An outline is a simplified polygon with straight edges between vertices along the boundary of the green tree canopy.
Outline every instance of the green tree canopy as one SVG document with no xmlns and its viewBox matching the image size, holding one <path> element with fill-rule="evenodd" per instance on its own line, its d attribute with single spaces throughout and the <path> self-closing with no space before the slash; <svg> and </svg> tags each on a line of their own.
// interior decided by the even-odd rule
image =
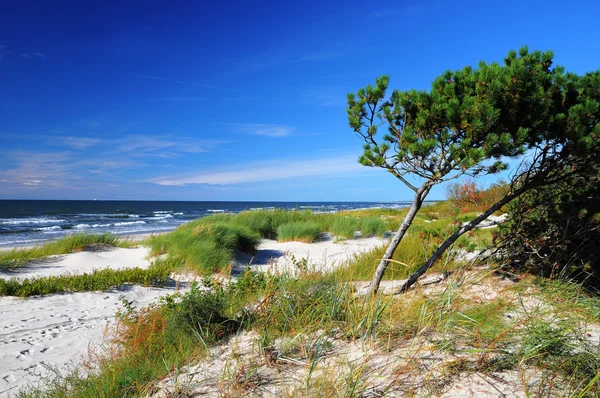
<svg viewBox="0 0 600 398">
<path fill-rule="evenodd" d="M 555 116 L 557 99 L 561 97 L 561 86 L 555 82 L 563 78 L 563 68 L 552 68 L 553 52 L 531 52 L 525 47 L 518 52 L 510 51 L 503 64 L 480 62 L 477 68 L 468 67 L 455 71 L 447 71 L 435 79 L 430 90 L 395 90 L 387 97 L 389 76 L 378 77 L 375 86 L 369 85 L 347 96 L 349 125 L 364 141 L 364 150 L 358 161 L 365 166 L 384 168 L 416 193 L 414 201 L 399 229 L 392 240 L 374 275 L 372 291 L 377 291 L 388 262 L 433 186 L 464 175 L 476 176 L 498 172 L 506 168 L 505 158 L 518 156 L 546 140 L 548 121 Z"/>
</svg>

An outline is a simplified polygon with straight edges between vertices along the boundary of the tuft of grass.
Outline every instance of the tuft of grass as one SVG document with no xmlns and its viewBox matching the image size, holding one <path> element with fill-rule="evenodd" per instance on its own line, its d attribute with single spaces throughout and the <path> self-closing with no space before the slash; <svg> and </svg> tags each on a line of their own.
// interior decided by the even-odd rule
<svg viewBox="0 0 600 398">
<path fill-rule="evenodd" d="M 35 278 L 22 280 L 14 279 L 6 280 L 0 278 L 0 296 L 8 296 L 27 297 L 41 295 L 90 291 L 102 291 L 117 287 L 128 283 L 146 286 L 163 286 L 169 278 L 173 265 L 167 262 L 159 262 L 153 264 L 147 269 L 133 268 L 118 270 L 108 269 L 96 270 L 92 272 L 75 275 L 65 275 Z"/>
<path fill-rule="evenodd" d="M 277 240 L 281 242 L 290 241 L 298 241 L 307 243 L 311 243 L 315 241 L 320 237 L 321 231 L 319 224 L 312 222 L 294 222 L 280 225 L 277 230 Z"/>
<path fill-rule="evenodd" d="M 386 226 L 384 222 L 381 218 L 377 217 L 367 217 L 360 220 L 360 230 L 363 237 L 377 236 L 382 237 L 386 234 Z"/>
<path fill-rule="evenodd" d="M 237 214 L 232 217 L 232 222 L 245 226 L 250 229 L 259 233 L 263 238 L 272 239 L 277 239 L 277 231 L 280 226 L 284 224 L 302 222 L 310 222 L 319 223 L 321 230 L 326 230 L 331 222 L 333 216 L 329 214 L 316 214 L 308 210 L 300 211 L 289 211 L 278 209 L 273 210 L 267 210 L 247 211 Z"/>
<path fill-rule="evenodd" d="M 389 263 L 383 279 L 388 280 L 403 279 L 409 276 L 428 259 L 435 249 L 435 246 L 424 238 L 422 234 L 414 233 L 414 229 L 413 232 L 406 235 L 396 250 L 391 261 Z M 371 280 L 376 269 L 387 248 L 387 244 L 368 251 L 360 253 L 354 256 L 347 267 L 338 269 L 333 272 L 343 280 Z M 434 266 L 433 271 L 445 271 L 457 267 L 457 263 L 454 260 L 454 256 L 451 252 L 447 252 L 441 260 Z"/>
<path fill-rule="evenodd" d="M 359 227 L 359 220 L 354 217 L 347 217 L 339 216 L 335 218 L 335 219 L 331 227 L 330 231 L 336 238 L 341 239 L 353 239 L 355 231 L 357 231 Z"/>
<path fill-rule="evenodd" d="M 45 258 L 54 255 L 66 254 L 91 249 L 98 247 L 107 246 L 130 247 L 130 242 L 123 240 L 112 234 L 107 233 L 102 235 L 88 234 L 76 234 L 68 235 L 60 239 L 46 243 L 40 246 L 36 246 L 31 248 L 18 248 L 7 251 L 0 251 L 0 270 L 10 270 L 20 267 L 33 260 Z"/>
<path fill-rule="evenodd" d="M 167 253 L 170 258 L 182 263 L 186 267 L 205 274 L 212 273 L 224 269 L 230 262 L 235 250 L 252 253 L 260 241 L 260 235 L 249 228 L 231 221 L 231 217 L 207 217 L 183 225 L 171 233 L 152 237 L 149 242 L 155 255 Z"/>
</svg>

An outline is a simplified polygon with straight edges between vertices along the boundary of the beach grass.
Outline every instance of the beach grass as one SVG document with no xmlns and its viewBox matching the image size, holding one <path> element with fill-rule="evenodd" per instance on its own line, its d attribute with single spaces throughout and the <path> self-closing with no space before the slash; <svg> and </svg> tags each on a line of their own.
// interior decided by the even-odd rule
<svg viewBox="0 0 600 398">
<path fill-rule="evenodd" d="M 427 260 L 442 241 L 443 236 L 437 228 L 424 228 L 413 224 L 409 229 L 407 233 L 396 249 L 392 258 L 389 262 L 384 276 L 385 280 L 405 279 L 409 276 Z M 348 266 L 334 271 L 341 278 L 347 280 L 356 280 L 364 281 L 371 280 L 376 269 L 387 248 L 387 243 L 368 251 L 356 254 Z M 440 261 L 436 263 L 434 271 L 445 271 L 459 266 L 452 251 L 447 251 Z"/>
<path fill-rule="evenodd" d="M 252 345 L 261 359 L 249 367 L 225 368 L 222 375 L 211 375 L 223 396 L 251 395 L 270 380 L 260 378 L 259 368 L 293 369 L 298 376 L 286 396 L 329 396 L 358 397 L 381 391 L 370 387 L 369 355 L 393 363 L 372 379 L 388 378 L 385 388 L 409 396 L 441 395 L 447 387 L 474 374 L 494 381 L 509 371 L 529 396 L 596 396 L 599 392 L 600 348 L 588 339 L 586 325 L 600 323 L 600 299 L 575 284 L 524 276 L 510 286 L 490 270 L 469 270 L 449 252 L 434 267 L 431 272 L 464 271 L 447 274 L 442 285 L 428 292 L 418 287 L 401 296 L 358 295 L 355 281 L 370 280 L 385 250 L 385 246 L 357 255 L 347 267 L 326 274 L 303 269 L 295 276 L 247 271 L 235 279 L 203 277 L 189 292 L 163 298 L 160 303 L 147 308 L 124 308 L 108 351 L 98 357 L 87 375 L 76 371 L 52 381 L 48 390 L 34 389 L 21 392 L 20 397 L 49 397 L 148 396 L 157 392 L 157 383 L 167 377 L 177 381 L 177 374 L 227 348 L 233 335 L 251 331 L 258 338 Z M 142 275 L 140 270 L 127 270 L 121 277 L 108 272 L 60 282 L 60 277 L 13 287 L 15 293 L 41 291 L 54 283 L 63 292 L 95 286 L 93 279 L 105 279 L 103 290 L 125 279 L 160 284 L 170 271 L 184 264 L 207 274 L 224 268 L 236 250 L 252 252 L 262 237 L 313 242 L 323 231 L 350 230 L 351 219 L 364 235 L 378 235 L 384 229 L 399 219 L 398 213 L 361 211 L 361 215 L 268 211 L 212 215 L 184 225 L 171 233 L 150 238 L 154 254 L 168 254 L 167 259 L 152 266 L 152 274 Z M 417 218 L 396 251 L 385 275 L 386 279 L 404 279 L 423 263 L 460 220 L 453 211 L 437 203 L 426 218 Z M 372 354 L 346 361 L 344 365 L 326 365 L 328 356 L 344 355 L 334 346 L 356 344 Z M 486 230 L 454 245 L 461 249 L 485 244 L 491 233 Z M 192 396 L 197 385 L 178 384 L 171 396 Z M 243 355 L 234 351 L 234 357 L 224 359 L 232 364 Z"/>
<path fill-rule="evenodd" d="M 128 268 L 119 270 L 107 269 L 95 270 L 89 273 L 32 278 L 20 280 L 14 278 L 8 280 L 0 279 L 0 296 L 9 296 L 24 297 L 37 296 L 61 293 L 68 293 L 94 291 L 104 291 L 127 284 L 133 284 L 145 286 L 164 286 L 173 268 L 173 264 L 163 261 L 157 260 L 148 269 L 134 268 Z"/>
<path fill-rule="evenodd" d="M 584 299 L 595 301 L 589 308 L 599 305 L 598 299 L 582 293 L 574 295 L 572 288 L 555 283 L 553 297 L 560 296 L 562 300 L 549 300 L 536 307 L 522 307 L 521 291 L 532 292 L 532 282 L 526 280 L 527 286 L 497 289 L 497 297 L 484 300 L 467 293 L 484 282 L 493 286 L 499 282 L 489 271 L 478 274 L 476 278 L 448 283 L 446 288 L 425 296 L 418 292 L 400 297 L 376 295 L 358 296 L 351 285 L 333 274 L 305 272 L 299 278 L 248 271 L 227 285 L 206 277 L 186 294 L 163 299 L 161 304 L 145 309 L 130 308 L 122 312 L 117 335 L 111 336 L 112 348 L 97 360 L 96 368 L 86 377 L 76 372 L 54 381 L 49 389 L 23 391 L 20 397 L 55 397 L 144 396 L 152 393 L 158 380 L 176 375 L 200 361 L 209 360 L 211 349 L 227 342 L 232 335 L 251 330 L 256 338 L 254 348 L 262 359 L 269 358 L 269 368 L 292 367 L 300 375 L 290 396 L 365 396 L 370 375 L 344 366 L 326 367 L 328 356 L 343 355 L 334 346 L 352 343 L 367 350 L 376 346 L 378 356 L 390 353 L 388 360 L 397 362 L 388 369 L 389 389 L 400 388 L 407 393 L 440 394 L 447 385 L 459 380 L 461 374 L 500 375 L 505 371 L 519 375 L 531 394 L 581 396 L 587 392 L 598 393 L 597 372 L 600 365 L 600 350 L 586 339 L 579 314 L 566 312 L 562 308 Z M 233 378 L 223 375 L 201 376 L 227 379 L 223 392 L 236 389 L 249 394 L 246 373 L 236 371 Z M 192 391 L 199 386 L 190 380 L 190 385 L 177 385 L 178 391 Z M 441 385 L 434 375 L 443 374 L 445 384 Z M 254 369 L 264 368 L 265 362 L 257 362 Z M 236 357 L 223 359 L 233 366 Z M 448 358 L 434 364 L 430 358 Z M 587 314 L 597 322 L 600 315 Z M 427 362 L 427 367 L 415 366 Z M 403 362 L 398 355 L 409 359 Z M 388 376 L 375 374 L 376 378 Z"/>
<path fill-rule="evenodd" d="M 299 241 L 309 243 L 319 239 L 321 232 L 328 232 L 350 240 L 359 228 L 361 218 L 367 217 L 374 218 L 365 224 L 365 228 L 370 228 L 367 233 L 382 236 L 388 226 L 386 220 L 374 221 L 380 214 L 384 214 L 396 223 L 396 216 L 392 219 L 392 214 L 397 214 L 403 210 L 388 211 L 384 209 L 360 210 L 355 214 L 351 211 L 339 213 L 317 213 L 307 210 L 288 210 L 275 209 L 246 211 L 235 214 L 216 214 L 204 217 L 183 225 L 171 232 L 153 237 L 144 242 L 152 247 L 153 255 L 166 254 L 183 263 L 185 267 L 201 274 L 208 274 L 224 270 L 230 265 L 236 250 L 253 254 L 261 238 L 282 241 Z"/>
<path fill-rule="evenodd" d="M 167 254 L 172 259 L 182 263 L 187 268 L 205 274 L 213 273 L 223 269 L 229 264 L 236 249 L 237 250 L 252 253 L 260 241 L 261 237 L 259 233 L 239 223 L 232 222 L 230 215 L 217 215 L 196 220 L 181 226 L 171 233 L 151 237 L 149 241 L 153 255 Z"/>
<path fill-rule="evenodd" d="M 48 242 L 42 245 L 29 248 L 17 248 L 5 251 L 0 251 L 0 271 L 6 271 L 20 267 L 29 262 L 34 260 L 41 259 L 54 255 L 66 254 L 76 252 L 92 249 L 104 246 L 119 247 L 130 247 L 131 243 L 112 234 L 107 233 L 99 235 L 93 234 L 76 234 L 68 235 L 57 240 Z"/>
<path fill-rule="evenodd" d="M 386 225 L 383 220 L 379 217 L 365 217 L 360 220 L 360 230 L 362 237 L 366 237 L 375 236 L 383 237 L 387 231 Z"/>
<path fill-rule="evenodd" d="M 307 243 L 311 243 L 319 239 L 322 230 L 320 225 L 315 222 L 290 222 L 292 223 L 281 224 L 277 229 L 277 241 L 282 242 L 295 241 Z"/>
<path fill-rule="evenodd" d="M 355 233 L 359 228 L 359 220 L 355 217 L 351 217 L 337 216 L 332 224 L 330 231 L 337 239 L 353 239 Z"/>
</svg>

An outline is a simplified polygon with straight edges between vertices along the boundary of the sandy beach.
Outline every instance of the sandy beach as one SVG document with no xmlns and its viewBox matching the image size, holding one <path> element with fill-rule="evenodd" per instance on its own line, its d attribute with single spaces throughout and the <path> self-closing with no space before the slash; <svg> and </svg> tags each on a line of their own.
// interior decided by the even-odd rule
<svg viewBox="0 0 600 398">
<path fill-rule="evenodd" d="M 163 288 L 150 288 L 130 285 L 104 292 L 90 292 L 54 295 L 28 298 L 0 297 L 0 393 L 0 397 L 14 396 L 21 388 L 41 386 L 47 379 L 67 372 L 88 359 L 90 353 L 102 352 L 105 333 L 114 323 L 116 313 L 122 306 L 122 298 L 139 308 L 154 303 L 158 297 L 174 293 L 178 286 L 186 285 L 175 281 L 188 276 L 173 275 L 173 283 Z M 262 240 L 255 257 L 239 253 L 235 261 L 238 268 L 250 263 L 257 270 L 279 272 L 296 272 L 298 262 L 306 258 L 306 265 L 313 269 L 328 270 L 341 266 L 359 252 L 368 250 L 384 243 L 382 238 L 356 239 L 336 242 L 325 233 L 322 241 L 310 244 L 295 242 L 280 243 L 272 240 Z M 96 252 L 82 252 L 52 257 L 41 261 L 32 262 L 16 271 L 0 273 L 0 278 L 27 278 L 81 273 L 104 268 L 121 269 L 131 267 L 147 267 L 151 264 L 148 247 L 120 248 Z"/>
</svg>

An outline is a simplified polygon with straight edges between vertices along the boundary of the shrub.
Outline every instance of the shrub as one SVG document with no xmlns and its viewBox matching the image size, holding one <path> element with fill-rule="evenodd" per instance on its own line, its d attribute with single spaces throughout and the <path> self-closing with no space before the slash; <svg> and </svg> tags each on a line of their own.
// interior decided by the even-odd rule
<svg viewBox="0 0 600 398">
<path fill-rule="evenodd" d="M 383 237 L 386 231 L 386 226 L 382 219 L 378 217 L 368 217 L 360 220 L 360 230 L 363 237 L 376 236 Z"/>
<path fill-rule="evenodd" d="M 575 178 L 565 178 L 562 183 L 531 190 L 510 204 L 508 214 L 509 222 L 501 227 L 496 242 L 502 249 L 505 259 L 514 267 L 552 277 L 560 275 L 568 277 L 579 276 L 586 277 L 592 272 L 600 279 L 600 258 L 598 254 L 598 242 L 600 242 L 600 183 L 597 176 Z"/>
<path fill-rule="evenodd" d="M 319 224 L 312 222 L 297 222 L 293 223 L 289 223 L 280 225 L 277 230 L 277 240 L 281 242 L 286 241 L 298 241 L 307 243 L 311 243 L 319 238 L 321 231 Z"/>
<path fill-rule="evenodd" d="M 446 187 L 446 196 L 449 202 L 456 208 L 463 212 L 474 211 L 481 211 L 485 210 L 498 201 L 507 193 L 508 189 L 507 183 L 501 180 L 493 184 L 487 189 L 480 188 L 474 180 L 465 180 L 464 182 L 452 184 Z"/>
<path fill-rule="evenodd" d="M 338 238 L 349 239 L 354 238 L 354 232 L 359 228 L 359 223 L 357 219 L 353 217 L 338 216 L 335 219 L 331 228 L 331 233 Z"/>
</svg>

